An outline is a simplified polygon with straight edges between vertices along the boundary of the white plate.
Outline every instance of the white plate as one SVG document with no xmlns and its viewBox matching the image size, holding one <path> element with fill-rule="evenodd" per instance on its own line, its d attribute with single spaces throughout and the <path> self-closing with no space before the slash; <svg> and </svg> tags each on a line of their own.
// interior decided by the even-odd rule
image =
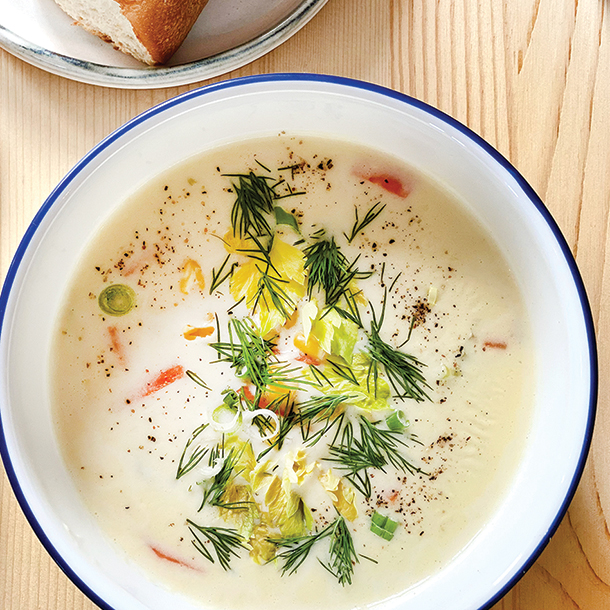
<svg viewBox="0 0 610 610">
<path fill-rule="evenodd" d="M 149 67 L 118 51 L 81 28 L 51 0 L 0 0 L 0 47 L 29 63 L 46 71 L 75 80 L 91 84 L 133 89 L 178 86 L 216 77 L 247 64 L 272 50 L 297 32 L 325 5 L 328 0 L 210 0 L 183 44 L 165 67 Z"/>
</svg>

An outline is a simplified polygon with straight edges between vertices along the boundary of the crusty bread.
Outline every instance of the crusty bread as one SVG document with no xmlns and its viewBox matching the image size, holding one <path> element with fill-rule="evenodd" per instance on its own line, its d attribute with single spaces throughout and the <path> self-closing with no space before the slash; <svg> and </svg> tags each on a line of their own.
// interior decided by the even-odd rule
<svg viewBox="0 0 610 610">
<path fill-rule="evenodd" d="M 167 62 L 184 40 L 206 4 L 208 0 L 56 0 L 57 4 L 80 25 L 122 51 L 150 65 L 161 64 Z"/>
</svg>

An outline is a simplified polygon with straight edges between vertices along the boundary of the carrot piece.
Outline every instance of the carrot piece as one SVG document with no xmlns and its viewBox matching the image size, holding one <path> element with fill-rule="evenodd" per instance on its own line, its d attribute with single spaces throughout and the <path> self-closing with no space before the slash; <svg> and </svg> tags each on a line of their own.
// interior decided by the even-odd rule
<svg viewBox="0 0 610 610">
<path fill-rule="evenodd" d="M 116 326 L 109 326 L 107 330 L 111 340 L 111 349 L 116 355 L 119 362 L 123 363 L 125 358 L 124 351 L 124 347 L 120 340 L 119 332 Z"/>
<path fill-rule="evenodd" d="M 321 364 L 323 360 L 312 355 L 301 352 L 300 354 L 295 357 L 296 360 L 304 363 L 308 365 L 312 365 L 317 366 Z"/>
<path fill-rule="evenodd" d="M 506 349 L 508 345 L 504 342 L 498 342 L 486 341 L 485 340 L 483 349 L 489 348 L 498 349 Z"/>
<path fill-rule="evenodd" d="M 252 390 L 249 386 L 242 386 L 241 391 L 244 397 L 248 400 L 252 402 L 255 400 L 255 396 Z"/>
<path fill-rule="evenodd" d="M 176 365 L 160 372 L 155 378 L 148 382 L 147 382 L 145 387 L 141 394 L 142 398 L 148 396 L 156 392 L 182 378 L 185 374 L 184 367 L 180 365 Z"/>
<path fill-rule="evenodd" d="M 267 409 L 270 403 L 270 400 L 266 393 L 263 393 L 260 398 L 258 404 L 258 408 L 261 409 Z"/>
<path fill-rule="evenodd" d="M 397 490 L 395 490 L 389 495 L 388 500 L 391 503 L 395 503 L 399 496 L 399 491 Z"/>
<path fill-rule="evenodd" d="M 400 197 L 405 198 L 411 193 L 402 182 L 397 178 L 389 175 L 380 174 L 366 177 L 368 181 L 381 187 L 385 190 Z"/>
<path fill-rule="evenodd" d="M 271 386 L 260 396 L 257 406 L 260 409 L 266 409 L 270 408 L 280 416 L 285 416 L 286 400 L 276 401 L 283 397 L 287 397 L 290 393 L 289 391 Z M 249 386 L 242 386 L 241 391 L 244 397 L 251 402 L 255 401 L 256 397 L 252 390 Z"/>
<path fill-rule="evenodd" d="M 206 337 L 212 334 L 215 330 L 213 326 L 207 327 L 189 327 L 183 334 L 186 340 L 191 341 L 199 337 Z"/>
<path fill-rule="evenodd" d="M 186 567 L 190 569 L 198 569 L 193 566 L 189 564 L 182 560 L 168 554 L 163 551 L 152 545 L 148 545 L 158 558 L 162 559 L 181 566 Z"/>
<path fill-rule="evenodd" d="M 317 365 L 321 364 L 324 356 L 324 353 L 317 340 L 313 335 L 309 336 L 306 343 L 305 338 L 302 333 L 298 333 L 295 337 L 293 341 L 294 344 L 301 353 L 296 358 L 296 360 L 301 361 L 307 364 Z"/>
</svg>

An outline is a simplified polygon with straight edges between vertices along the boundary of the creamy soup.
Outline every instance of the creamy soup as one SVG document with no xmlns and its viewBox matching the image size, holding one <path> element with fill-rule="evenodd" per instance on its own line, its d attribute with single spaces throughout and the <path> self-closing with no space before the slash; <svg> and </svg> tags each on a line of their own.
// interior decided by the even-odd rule
<svg viewBox="0 0 610 610">
<path fill-rule="evenodd" d="M 520 294 L 502 255 L 465 207 L 443 187 L 392 158 L 351 144 L 281 135 L 216 149 L 168 171 L 129 199 L 95 237 L 77 266 L 60 316 L 52 356 L 57 432 L 65 459 L 84 501 L 112 540 L 155 581 L 210 608 L 359 608 L 404 591 L 446 566 L 489 520 L 515 473 L 528 427 L 533 392 L 530 335 Z"/>
</svg>

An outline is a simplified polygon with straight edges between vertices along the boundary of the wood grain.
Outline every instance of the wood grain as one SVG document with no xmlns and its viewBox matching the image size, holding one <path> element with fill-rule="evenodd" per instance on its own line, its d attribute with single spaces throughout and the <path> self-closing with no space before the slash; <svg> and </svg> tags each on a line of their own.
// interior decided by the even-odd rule
<svg viewBox="0 0 610 610">
<path fill-rule="evenodd" d="M 610 205 L 610 17 L 608 0 L 332 0 L 304 29 L 272 53 L 222 78 L 285 71 L 327 73 L 366 80 L 401 91 L 436 107 L 469 126 L 506 156 L 533 186 L 554 215 L 576 257 L 588 292 L 598 333 L 600 369 L 604 373 L 610 365 L 610 254 L 608 226 Z M 124 122 L 153 105 L 195 86 L 149 91 L 123 91 L 85 85 L 50 75 L 0 51 L 0 274 L 3 278 L 28 223 L 58 181 L 88 150 Z M 602 373 L 596 430 L 584 475 L 567 515 L 544 552 L 513 590 L 494 606 L 494 610 L 599 610 L 610 606 L 610 383 Z M 90 610 L 96 607 L 66 579 L 44 550 L 23 517 L 5 476 L 0 483 L 0 608 L 7 610 Z"/>
</svg>

